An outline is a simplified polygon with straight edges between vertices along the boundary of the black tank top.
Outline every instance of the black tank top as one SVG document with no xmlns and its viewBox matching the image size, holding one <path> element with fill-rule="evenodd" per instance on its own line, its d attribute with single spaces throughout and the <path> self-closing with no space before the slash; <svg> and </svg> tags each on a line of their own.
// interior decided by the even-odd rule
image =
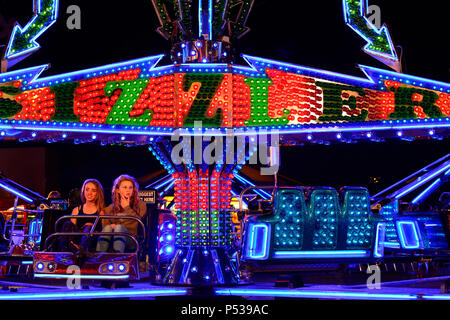
<svg viewBox="0 0 450 320">
<path fill-rule="evenodd" d="M 81 232 L 82 227 L 87 223 L 91 223 L 94 224 L 97 216 L 98 216 L 98 211 L 92 214 L 88 214 L 84 213 L 83 209 L 83 205 L 82 204 L 79 208 L 78 215 L 87 216 L 92 216 L 92 218 L 88 218 L 76 219 L 76 223 L 77 227 Z M 98 223 L 95 229 L 95 231 L 101 231 L 101 227 L 102 227 L 101 221 L 98 221 Z"/>
</svg>

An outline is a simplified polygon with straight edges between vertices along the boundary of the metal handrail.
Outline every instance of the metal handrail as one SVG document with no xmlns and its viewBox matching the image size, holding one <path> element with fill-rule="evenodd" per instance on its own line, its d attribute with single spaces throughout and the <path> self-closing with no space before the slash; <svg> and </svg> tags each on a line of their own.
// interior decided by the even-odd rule
<svg viewBox="0 0 450 320">
<path fill-rule="evenodd" d="M 101 235 L 106 236 L 104 235 L 113 236 L 123 236 L 131 238 L 134 242 L 136 246 L 135 254 L 136 253 L 138 253 L 140 249 L 139 243 L 133 234 L 121 232 L 84 232 L 86 233 L 80 232 L 61 232 L 59 233 L 54 233 L 48 236 L 44 243 L 44 251 L 48 248 L 47 246 L 49 239 L 60 236 L 86 236 L 90 237 L 98 235 L 101 236 Z"/>
<path fill-rule="evenodd" d="M 140 224 L 144 231 L 144 241 L 146 238 L 146 229 L 144 224 L 143 223 L 139 218 L 131 216 L 127 216 L 107 215 L 96 215 L 95 218 L 96 218 L 90 232 L 94 232 L 99 220 L 104 219 L 125 219 L 134 220 L 138 222 Z M 94 217 L 90 217 L 86 215 L 67 215 L 59 218 L 55 223 L 55 230 L 57 230 L 58 225 L 60 221 L 68 219 L 91 219 Z"/>
<path fill-rule="evenodd" d="M 114 232 L 95 232 L 95 229 L 100 219 L 124 219 L 135 220 L 140 224 L 143 229 L 144 236 L 142 240 L 144 243 L 147 237 L 145 225 L 143 223 L 139 218 L 131 216 L 121 216 L 113 215 L 115 216 L 103 215 L 97 215 L 94 223 L 89 232 L 84 233 L 82 232 L 64 232 L 54 233 L 48 236 L 44 243 L 44 248 L 47 249 L 48 239 L 53 237 L 60 236 L 69 236 L 86 235 L 90 237 L 97 235 L 113 235 L 118 236 L 122 235 L 132 238 L 136 245 L 136 253 L 139 252 L 140 247 L 138 241 L 135 236 L 130 233 Z M 55 223 L 55 230 L 57 230 L 58 223 L 63 220 L 68 219 L 83 219 L 92 218 L 92 217 L 81 215 L 67 215 L 59 218 Z"/>
<path fill-rule="evenodd" d="M 16 212 L 34 213 L 44 213 L 44 210 L 36 210 L 28 209 L 20 208 L 16 208 L 15 211 Z"/>
<path fill-rule="evenodd" d="M 20 235 L 26 237 L 30 235 L 28 234 L 20 234 L 14 233 L 15 227 L 27 227 L 27 224 L 16 224 L 17 217 L 18 219 L 17 213 L 32 213 L 41 214 L 45 212 L 42 210 L 35 210 L 18 208 L 17 203 L 18 197 L 16 197 L 15 201 L 14 208 L 11 214 L 11 218 L 6 221 L 5 222 L 4 227 L 2 233 L 2 238 L 7 241 L 12 241 L 12 237 L 15 236 Z M 6 232 L 8 228 L 9 224 L 11 224 L 10 229 L 11 229 L 10 236 L 8 239 L 6 236 Z"/>
<path fill-rule="evenodd" d="M 243 209 L 242 203 L 244 195 L 246 194 L 248 190 L 261 189 L 272 189 L 272 196 L 270 200 L 262 200 L 268 202 L 268 201 L 273 202 L 274 200 L 275 190 L 280 189 L 278 186 L 251 186 L 253 187 L 248 187 L 242 191 L 239 197 L 239 212 L 242 213 Z M 296 189 L 296 187 L 280 187 L 282 188 L 291 189 Z"/>
</svg>

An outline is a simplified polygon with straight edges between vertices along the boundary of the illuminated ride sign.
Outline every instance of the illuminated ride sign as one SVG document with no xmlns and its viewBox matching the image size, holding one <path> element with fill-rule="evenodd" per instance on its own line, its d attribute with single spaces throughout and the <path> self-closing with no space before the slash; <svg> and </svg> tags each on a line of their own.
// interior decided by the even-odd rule
<svg viewBox="0 0 450 320">
<path fill-rule="evenodd" d="M 409 130 L 414 130 L 412 136 L 448 136 L 450 124 L 450 84 L 415 77 L 365 66 L 359 66 L 368 78 L 348 76 L 244 55 L 251 67 L 226 64 L 186 64 L 155 67 L 162 55 L 66 74 L 39 79 L 46 66 L 0 74 L 0 126 L 3 136 L 10 135 L 17 138 L 40 138 L 44 135 L 57 139 L 75 135 L 95 133 L 100 141 L 103 134 L 129 134 L 134 136 L 165 135 L 170 136 L 175 128 L 192 127 L 196 121 L 201 121 L 204 128 L 223 128 L 222 132 L 248 128 L 261 130 L 273 128 L 279 130 L 282 135 L 289 134 L 300 137 L 302 133 L 319 133 L 332 132 L 336 134 L 329 140 L 337 140 L 341 138 L 337 133 L 354 132 L 396 131 L 391 136 L 407 138 Z"/>
</svg>

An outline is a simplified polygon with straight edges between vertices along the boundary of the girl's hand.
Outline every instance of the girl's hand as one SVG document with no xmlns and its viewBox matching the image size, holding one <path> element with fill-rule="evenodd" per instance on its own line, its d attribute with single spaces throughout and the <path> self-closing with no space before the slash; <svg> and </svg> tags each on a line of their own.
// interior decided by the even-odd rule
<svg viewBox="0 0 450 320">
<path fill-rule="evenodd" d="M 83 229 L 87 227 L 92 227 L 93 225 L 93 223 L 85 223 L 82 228 Z"/>
<path fill-rule="evenodd" d="M 121 207 L 124 208 L 128 207 L 130 204 L 130 199 L 125 197 L 122 197 L 121 200 Z"/>
</svg>

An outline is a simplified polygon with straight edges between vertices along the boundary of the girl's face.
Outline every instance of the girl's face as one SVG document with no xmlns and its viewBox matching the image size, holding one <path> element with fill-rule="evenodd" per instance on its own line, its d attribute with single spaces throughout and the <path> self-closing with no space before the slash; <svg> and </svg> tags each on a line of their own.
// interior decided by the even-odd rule
<svg viewBox="0 0 450 320">
<path fill-rule="evenodd" d="M 122 181 L 119 185 L 119 194 L 121 198 L 123 198 L 130 199 L 132 195 L 134 190 L 134 186 L 132 182 L 130 181 Z"/>
<path fill-rule="evenodd" d="M 97 198 L 97 190 L 96 185 L 90 182 L 86 184 L 84 194 L 86 201 L 93 202 L 95 202 Z"/>
</svg>

